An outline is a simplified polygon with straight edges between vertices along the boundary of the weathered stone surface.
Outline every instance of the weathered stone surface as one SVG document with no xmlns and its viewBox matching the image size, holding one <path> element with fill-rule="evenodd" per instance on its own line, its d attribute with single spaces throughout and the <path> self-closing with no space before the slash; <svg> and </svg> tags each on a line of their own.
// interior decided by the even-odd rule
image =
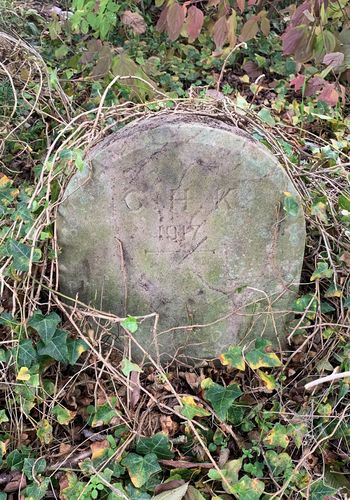
<svg viewBox="0 0 350 500">
<path fill-rule="evenodd" d="M 129 125 L 94 148 L 89 157 L 89 170 L 75 175 L 67 188 L 66 197 L 59 210 L 58 237 L 62 252 L 59 258 L 61 288 L 64 293 L 119 315 L 144 315 L 155 311 L 160 314 L 158 332 L 185 325 L 209 325 L 202 328 L 178 329 L 158 336 L 159 350 L 166 362 L 175 354 L 181 359 L 213 358 L 231 343 L 245 342 L 261 334 L 276 340 L 277 333 L 283 343 L 286 312 L 299 282 L 305 242 L 305 227 L 302 209 L 295 218 L 287 214 L 282 207 L 285 191 L 300 199 L 286 173 L 268 150 L 241 131 L 223 123 L 206 117 L 164 115 Z M 144 321 L 136 335 L 141 344 L 151 353 L 155 352 L 151 321 Z M 272 309 L 268 307 L 267 296 L 272 303 Z"/>
</svg>

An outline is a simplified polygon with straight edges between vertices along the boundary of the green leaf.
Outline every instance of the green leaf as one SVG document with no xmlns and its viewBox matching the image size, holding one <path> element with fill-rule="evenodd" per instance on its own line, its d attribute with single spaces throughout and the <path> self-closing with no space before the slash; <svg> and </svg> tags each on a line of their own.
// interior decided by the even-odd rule
<svg viewBox="0 0 350 500">
<path fill-rule="evenodd" d="M 121 326 L 127 330 L 132 333 L 134 333 L 137 331 L 138 327 L 137 319 L 136 318 L 132 316 L 128 316 L 127 318 L 122 321 L 121 322 Z"/>
<path fill-rule="evenodd" d="M 270 467 L 272 474 L 274 478 L 284 477 L 285 478 L 289 477 L 293 469 L 293 463 L 291 457 L 286 452 L 278 453 L 273 450 L 266 450 L 266 460 Z"/>
<path fill-rule="evenodd" d="M 310 500 L 327 500 L 331 497 L 337 493 L 337 489 L 334 488 L 325 484 L 324 483 L 322 479 L 320 479 L 312 484 L 310 488 Z"/>
<path fill-rule="evenodd" d="M 229 347 L 228 351 L 227 351 L 219 356 L 219 358 L 221 362 L 224 366 L 227 366 L 238 369 L 242 371 L 245 371 L 245 364 L 242 352 L 242 348 L 238 346 L 231 346 L 233 347 Z"/>
<path fill-rule="evenodd" d="M 98 427 L 109 424 L 113 418 L 119 415 L 118 411 L 115 408 L 116 398 L 111 398 L 110 403 L 107 402 L 101 405 L 97 406 L 97 409 L 93 406 L 88 406 L 87 410 L 90 415 L 88 420 L 88 424 L 92 427 Z"/>
<path fill-rule="evenodd" d="M 231 493 L 235 495 L 239 500 L 259 500 L 265 489 L 265 483 L 256 478 L 252 479 L 245 475 L 240 480 L 240 481 L 231 488 Z"/>
<path fill-rule="evenodd" d="M 220 385 L 214 382 L 209 378 L 207 378 L 202 381 L 201 386 L 204 391 L 204 398 L 211 403 L 215 413 L 222 419 L 225 420 L 227 419 L 228 412 L 232 405 L 235 400 L 242 395 L 242 391 L 237 384 L 232 384 L 226 387 Z"/>
<path fill-rule="evenodd" d="M 282 364 L 280 360 L 274 352 L 272 352 L 272 345 L 270 341 L 263 339 L 258 338 L 255 342 L 255 349 L 246 353 L 245 356 L 246 360 L 250 367 L 250 368 L 254 370 L 263 367 L 278 367 Z"/>
<path fill-rule="evenodd" d="M 344 308 L 350 308 L 350 296 L 349 296 L 345 299 L 344 300 Z"/>
<path fill-rule="evenodd" d="M 30 368 L 37 360 L 37 354 L 35 349 L 31 340 L 27 339 L 28 340 L 23 340 L 19 342 L 17 350 L 17 363 L 20 368 L 24 366 Z"/>
<path fill-rule="evenodd" d="M 267 445 L 274 448 L 276 447 L 287 448 L 289 443 L 288 432 L 288 427 L 281 424 L 277 423 L 268 433 L 262 442 Z"/>
<path fill-rule="evenodd" d="M 324 262 L 318 262 L 315 270 L 310 279 L 310 281 L 314 281 L 317 279 L 328 278 L 332 277 L 333 273 L 333 270 L 329 268 L 328 263 Z"/>
<path fill-rule="evenodd" d="M 154 474 L 161 471 L 161 468 L 158 462 L 156 454 L 152 453 L 148 454 L 143 457 L 134 453 L 129 453 L 122 461 L 122 465 L 126 467 L 128 471 L 131 480 L 133 484 L 136 488 L 141 488 L 150 478 Z"/>
<path fill-rule="evenodd" d="M 40 310 L 35 312 L 31 319 L 29 321 L 28 325 L 37 331 L 40 337 L 45 343 L 52 339 L 53 335 L 54 335 L 58 325 L 61 321 L 60 316 L 54 312 L 53 312 L 48 315 L 44 315 Z"/>
<path fill-rule="evenodd" d="M 341 194 L 338 199 L 339 206 L 345 210 L 350 211 L 350 193 L 345 192 Z"/>
<path fill-rule="evenodd" d="M 121 369 L 122 373 L 126 376 L 129 376 L 131 372 L 139 372 L 139 373 L 143 372 L 143 371 L 140 366 L 132 362 L 127 358 L 123 358 L 122 362 L 121 363 Z"/>
<path fill-rule="evenodd" d="M 83 352 L 86 352 L 89 348 L 88 344 L 83 340 L 81 339 L 76 339 L 68 338 L 67 341 L 67 348 L 68 352 L 67 361 L 70 365 L 75 365 L 78 360 Z"/>
<path fill-rule="evenodd" d="M 150 453 L 154 453 L 158 459 L 171 459 L 174 457 L 174 453 L 171 450 L 171 444 L 168 437 L 164 433 L 160 432 L 150 437 L 141 437 L 137 442 L 136 449 L 136 453 L 142 455 L 146 455 Z"/>
<path fill-rule="evenodd" d="M 308 311 L 306 317 L 311 320 L 315 319 L 318 305 L 316 298 L 313 295 L 309 294 L 305 294 L 300 297 L 294 302 L 293 307 L 293 311 L 297 313 L 304 313 L 307 309 Z"/>
<path fill-rule="evenodd" d="M 196 416 L 201 417 L 210 416 L 210 412 L 201 406 L 197 404 L 192 396 L 185 396 L 181 398 L 181 401 L 183 405 L 180 409 L 180 413 L 186 418 L 190 419 L 191 420 Z"/>
<path fill-rule="evenodd" d="M 5 409 L 1 409 L 0 412 L 0 424 L 4 423 L 9 422 L 9 419 L 7 415 L 6 416 L 6 411 Z"/>
<path fill-rule="evenodd" d="M 45 472 L 47 465 L 46 459 L 42 458 L 37 459 L 35 458 L 25 458 L 23 464 L 22 472 L 26 475 L 27 479 L 32 481 L 33 479 L 33 472 L 35 476 L 36 476 Z"/>
<path fill-rule="evenodd" d="M 40 500 L 45 497 L 45 493 L 46 494 L 50 484 L 50 479 L 48 476 L 47 478 L 43 478 L 43 480 L 39 484 L 36 482 L 26 487 L 24 491 L 23 490 L 23 495 L 25 500 Z"/>
<path fill-rule="evenodd" d="M 270 110 L 266 108 L 262 108 L 258 113 L 259 118 L 265 123 L 266 123 L 271 126 L 273 126 L 276 124 L 275 120 L 271 114 Z"/>
<path fill-rule="evenodd" d="M 37 432 L 36 431 L 37 436 L 42 444 L 50 444 L 52 441 L 53 437 L 52 433 L 53 429 L 51 425 L 47 419 L 43 419 L 38 423 Z"/>
<path fill-rule="evenodd" d="M 53 415 L 57 418 L 58 423 L 61 425 L 67 425 L 75 418 L 76 412 L 71 411 L 67 409 L 60 405 L 55 405 L 52 411 Z"/>
<path fill-rule="evenodd" d="M 27 272 L 29 269 L 30 257 L 33 249 L 29 246 L 12 239 L 7 241 L 6 247 L 6 251 L 7 255 L 13 257 L 13 264 L 14 268 L 18 271 Z M 39 262 L 41 258 L 42 254 L 40 249 L 35 248 L 33 252 L 32 258 L 32 262 Z"/>
<path fill-rule="evenodd" d="M 57 329 L 51 339 L 38 348 L 38 354 L 42 356 L 49 356 L 54 359 L 63 363 L 68 363 L 67 331 Z"/>
<path fill-rule="evenodd" d="M 285 194 L 283 205 L 283 207 L 286 213 L 291 216 L 294 217 L 298 216 L 300 209 L 299 204 L 295 197 L 290 193 L 285 191 L 284 196 Z"/>
</svg>

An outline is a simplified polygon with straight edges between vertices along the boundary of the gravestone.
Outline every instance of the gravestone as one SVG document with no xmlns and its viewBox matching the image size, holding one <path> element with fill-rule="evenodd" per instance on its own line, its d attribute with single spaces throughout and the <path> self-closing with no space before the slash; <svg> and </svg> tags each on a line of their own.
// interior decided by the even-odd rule
<svg viewBox="0 0 350 500">
<path fill-rule="evenodd" d="M 172 114 L 153 117 L 128 125 L 99 144 L 90 152 L 85 171 L 74 175 L 67 188 L 64 200 L 59 209 L 58 228 L 60 287 L 65 294 L 123 317 L 127 314 L 140 316 L 155 312 L 160 314 L 156 337 L 153 331 L 153 318 L 142 322 L 135 336 L 142 346 L 153 355 L 158 349 L 165 363 L 173 358 L 192 360 L 214 358 L 230 344 L 245 343 L 259 336 L 271 338 L 275 344 L 285 339 L 285 325 L 300 277 L 305 241 L 305 226 L 302 208 L 294 217 L 282 209 L 286 191 L 300 204 L 300 199 L 285 171 L 269 151 L 242 131 L 218 120 L 202 116 Z M 118 341 L 122 347 L 122 332 L 116 333 Z M 134 358 L 139 360 L 140 352 L 134 348 Z"/>
</svg>

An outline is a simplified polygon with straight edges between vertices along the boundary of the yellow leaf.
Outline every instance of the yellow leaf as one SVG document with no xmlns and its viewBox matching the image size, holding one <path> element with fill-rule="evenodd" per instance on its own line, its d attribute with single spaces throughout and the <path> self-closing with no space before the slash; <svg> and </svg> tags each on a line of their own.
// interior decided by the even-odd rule
<svg viewBox="0 0 350 500">
<path fill-rule="evenodd" d="M 21 367 L 17 375 L 17 380 L 24 381 L 29 381 L 31 376 L 27 367 Z"/>
<path fill-rule="evenodd" d="M 246 75 L 244 75 L 241 77 L 240 78 L 241 81 L 245 83 L 249 83 L 250 81 L 249 76 L 245 74 Z"/>
<path fill-rule="evenodd" d="M 90 447 L 92 451 L 92 460 L 97 459 L 103 457 L 106 451 L 109 447 L 109 443 L 106 439 L 102 441 L 98 441 L 91 444 Z"/>
<path fill-rule="evenodd" d="M 6 175 L 2 175 L 0 178 L 0 188 L 3 187 L 8 184 L 12 182 L 10 178 L 9 179 Z"/>
<path fill-rule="evenodd" d="M 270 375 L 263 371 L 258 369 L 257 372 L 258 375 L 265 385 L 267 390 L 271 392 L 276 388 L 276 381 L 273 375 Z"/>
<path fill-rule="evenodd" d="M 194 402 L 194 398 L 191 396 L 185 396 L 181 398 L 182 402 L 185 404 L 192 406 L 197 406 L 195 400 Z"/>
</svg>

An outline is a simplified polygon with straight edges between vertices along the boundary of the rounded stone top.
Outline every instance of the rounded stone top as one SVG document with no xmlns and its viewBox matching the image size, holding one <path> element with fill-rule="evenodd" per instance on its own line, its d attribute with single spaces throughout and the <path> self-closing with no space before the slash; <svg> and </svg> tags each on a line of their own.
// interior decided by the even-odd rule
<svg viewBox="0 0 350 500">
<path fill-rule="evenodd" d="M 66 191 L 66 197 L 59 210 L 58 239 L 62 251 L 59 259 L 61 288 L 65 293 L 122 316 L 129 314 L 138 316 L 156 312 L 160 314 L 157 338 L 149 321 L 144 321 L 137 333 L 138 341 L 153 354 L 160 352 L 163 360 L 213 358 L 232 343 L 245 342 L 259 335 L 282 338 L 289 305 L 299 282 L 305 242 L 305 225 L 302 209 L 295 218 L 283 211 L 284 192 L 290 192 L 300 203 L 300 199 L 287 174 L 269 150 L 241 130 L 219 120 L 201 115 L 170 113 L 133 122 L 95 146 L 88 155 L 89 169 L 73 177 Z"/>
</svg>

